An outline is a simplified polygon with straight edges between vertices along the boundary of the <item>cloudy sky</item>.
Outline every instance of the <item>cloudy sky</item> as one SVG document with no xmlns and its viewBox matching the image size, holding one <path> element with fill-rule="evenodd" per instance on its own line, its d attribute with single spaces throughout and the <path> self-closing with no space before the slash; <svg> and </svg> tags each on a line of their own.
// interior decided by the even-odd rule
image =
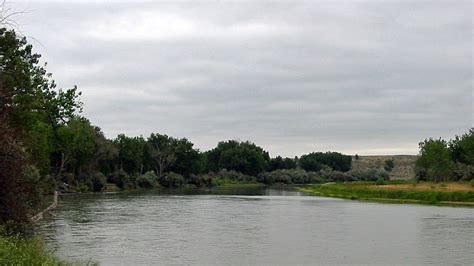
<svg viewBox="0 0 474 266">
<path fill-rule="evenodd" d="M 48 63 L 48 69 L 62 88 L 77 85 L 83 93 L 84 115 L 101 127 L 109 138 L 121 133 L 148 136 L 152 131 L 179 137 L 188 137 L 201 150 L 212 148 L 221 140 L 231 139 L 250 140 L 267 149 L 273 155 L 294 156 L 313 151 L 335 150 L 351 154 L 416 154 L 418 142 L 429 136 L 448 138 L 467 131 L 473 124 L 473 76 L 472 1 L 384 1 L 380 3 L 356 1 L 319 2 L 315 1 L 241 2 L 216 1 L 167 3 L 96 2 L 34 2 L 10 3 L 11 7 L 28 12 L 16 18 L 20 29 Z"/>
</svg>

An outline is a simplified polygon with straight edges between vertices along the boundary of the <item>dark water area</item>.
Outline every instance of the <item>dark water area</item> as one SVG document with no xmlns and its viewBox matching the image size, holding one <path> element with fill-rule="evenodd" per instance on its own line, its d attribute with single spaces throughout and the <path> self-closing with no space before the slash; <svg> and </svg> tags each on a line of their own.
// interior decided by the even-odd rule
<svg viewBox="0 0 474 266">
<path fill-rule="evenodd" d="M 328 264 L 474 264 L 474 209 L 417 205 L 387 204 L 361 202 L 330 198 L 307 196 L 297 192 L 263 188 L 233 188 L 209 191 L 201 190 L 170 191 L 166 193 L 154 191 L 106 194 L 93 194 L 62 197 L 56 215 L 42 221 L 39 228 L 48 243 L 62 259 L 98 262 L 102 265 L 301 265 Z"/>
</svg>

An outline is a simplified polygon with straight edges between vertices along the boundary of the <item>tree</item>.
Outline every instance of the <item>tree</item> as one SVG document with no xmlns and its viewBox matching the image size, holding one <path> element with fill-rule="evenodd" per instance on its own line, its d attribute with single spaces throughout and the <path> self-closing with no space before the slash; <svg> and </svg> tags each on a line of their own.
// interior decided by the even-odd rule
<svg viewBox="0 0 474 266">
<path fill-rule="evenodd" d="M 248 141 L 244 142 L 239 142 L 234 140 L 230 140 L 225 142 L 219 142 L 217 147 L 207 152 L 207 159 L 210 170 L 217 172 L 222 169 L 233 170 L 249 175 L 254 176 L 264 171 L 270 155 L 262 148 Z"/>
<path fill-rule="evenodd" d="M 12 110 L 10 119 L 13 126 L 22 129 L 22 133 L 26 134 L 31 127 L 36 125 L 37 120 L 50 123 L 54 130 L 58 125 L 67 123 L 76 113 L 81 111 L 82 104 L 78 99 L 81 93 L 77 91 L 77 87 L 65 90 L 57 89 L 51 74 L 46 71 L 39 63 L 40 55 L 32 52 L 32 46 L 26 42 L 26 38 L 19 38 L 14 31 L 8 30 L 0 27 L 0 81 L 4 87 L 2 100 L 1 104 L 10 106 Z"/>
<path fill-rule="evenodd" d="M 27 223 L 29 213 L 41 203 L 41 194 L 40 189 L 45 181 L 41 179 L 33 164 L 37 164 L 43 174 L 49 172 L 50 155 L 54 146 L 52 142 L 56 137 L 57 129 L 59 125 L 67 123 L 74 113 L 80 111 L 81 104 L 78 100 L 79 94 L 76 87 L 68 90 L 57 90 L 54 82 L 44 68 L 38 64 L 40 55 L 32 52 L 32 46 L 27 43 L 26 38 L 19 38 L 14 31 L 0 28 L 0 207 L 0 223 L 4 224 L 8 221 L 14 221 L 15 225 Z"/>
<path fill-rule="evenodd" d="M 451 153 L 451 157 L 454 162 L 462 163 L 463 164 L 474 165 L 474 128 L 471 128 L 468 133 L 466 133 L 461 136 L 457 136 L 452 140 L 451 140 L 449 144 L 449 148 Z"/>
<path fill-rule="evenodd" d="M 82 167 L 92 159 L 95 152 L 94 132 L 94 128 L 86 118 L 80 117 L 76 117 L 69 121 L 67 125 L 63 125 L 58 128 L 57 135 L 57 149 L 56 151 L 59 156 L 57 176 L 60 176 L 62 172 L 68 168 L 73 174 L 82 175 Z"/>
<path fill-rule="evenodd" d="M 441 139 L 435 139 L 431 138 L 419 143 L 420 150 L 418 160 L 417 158 L 416 165 L 417 177 L 420 179 L 424 179 L 431 180 L 436 182 L 449 180 L 451 173 L 451 167 L 452 163 L 450 159 L 450 154 L 447 142 Z"/>
<path fill-rule="evenodd" d="M 114 170 L 112 164 L 114 160 L 118 157 L 118 149 L 114 146 L 113 141 L 106 138 L 100 127 L 95 126 L 94 131 L 93 140 L 94 138 L 95 149 L 94 154 L 88 165 L 88 172 L 93 173 L 99 171 L 105 174 L 111 173 Z"/>
<path fill-rule="evenodd" d="M 175 161 L 170 165 L 169 170 L 176 173 L 183 175 L 184 177 L 188 177 L 192 174 L 198 174 L 203 172 L 205 167 L 204 163 L 204 159 L 198 150 L 193 148 L 194 144 L 185 138 L 181 139 L 175 139 L 173 142 L 173 148 L 175 156 Z"/>
<path fill-rule="evenodd" d="M 308 171 L 318 171 L 321 169 L 322 165 L 326 165 L 330 167 L 334 171 L 338 171 L 345 172 L 350 170 L 352 162 L 352 157 L 348 155 L 344 155 L 340 153 L 336 152 L 328 152 L 324 153 L 320 152 L 314 152 L 309 154 L 301 156 L 300 161 L 300 166 L 304 169 Z"/>
<path fill-rule="evenodd" d="M 152 133 L 147 140 L 147 152 L 148 156 L 151 160 L 152 164 L 157 175 L 161 178 L 166 169 L 176 161 L 176 156 L 174 148 L 176 140 L 166 135 L 156 134 Z"/>
<path fill-rule="evenodd" d="M 297 167 L 296 162 L 294 159 L 288 158 L 284 158 L 284 159 L 280 156 L 276 156 L 278 157 L 272 158 L 268 161 L 267 170 L 268 171 L 272 171 L 280 169 L 293 169 Z"/>
<path fill-rule="evenodd" d="M 119 169 L 122 169 L 129 173 L 143 173 L 145 151 L 147 143 L 145 139 L 141 136 L 137 137 L 128 137 L 123 134 L 119 134 L 113 142 L 118 152 L 117 162 L 119 166 Z"/>
</svg>

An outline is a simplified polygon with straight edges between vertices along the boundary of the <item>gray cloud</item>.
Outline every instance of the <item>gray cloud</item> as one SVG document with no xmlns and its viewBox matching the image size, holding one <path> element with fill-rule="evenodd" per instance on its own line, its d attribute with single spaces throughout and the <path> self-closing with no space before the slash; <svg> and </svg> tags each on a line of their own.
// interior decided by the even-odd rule
<svg viewBox="0 0 474 266">
<path fill-rule="evenodd" d="M 472 15 L 470 2 L 447 2 L 419 1 L 413 3 L 389 1 L 382 4 L 371 2 L 329 2 L 189 3 L 16 3 L 17 8 L 26 8 L 31 11 L 20 18 L 20 27 L 43 56 L 60 86 L 67 87 L 77 84 L 82 91 L 86 115 L 110 137 L 120 133 L 146 136 L 152 132 L 160 132 L 179 137 L 188 137 L 202 150 L 212 148 L 220 140 L 231 139 L 251 140 L 266 148 L 274 155 L 294 156 L 315 150 L 336 150 L 349 153 L 370 154 L 416 154 L 418 141 L 430 136 L 449 138 L 472 127 Z"/>
</svg>

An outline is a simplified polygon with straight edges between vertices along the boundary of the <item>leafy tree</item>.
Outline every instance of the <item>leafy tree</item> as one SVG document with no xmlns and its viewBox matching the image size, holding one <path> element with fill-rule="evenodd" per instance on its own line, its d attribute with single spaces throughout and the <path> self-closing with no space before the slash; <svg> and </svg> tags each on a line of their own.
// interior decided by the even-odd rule
<svg viewBox="0 0 474 266">
<path fill-rule="evenodd" d="M 457 136 L 452 140 L 450 141 L 449 146 L 450 151 L 452 160 L 455 162 L 471 165 L 474 165 L 474 128 L 471 128 L 468 133 L 464 134 L 461 136 Z"/>
<path fill-rule="evenodd" d="M 5 104 L 11 107 L 12 111 L 11 116 L 11 122 L 14 127 L 22 129 L 25 134 L 39 120 L 50 123 L 54 128 L 61 124 L 67 123 L 72 118 L 76 112 L 81 111 L 82 104 L 77 100 L 81 93 L 77 91 L 77 87 L 65 90 L 59 89 L 57 91 L 55 82 L 51 79 L 52 75 L 45 70 L 39 63 L 40 55 L 32 52 L 32 46 L 26 42 L 26 38 L 19 38 L 14 31 L 0 28 L 0 82 L 2 83 L 4 96 L 0 104 Z"/>
<path fill-rule="evenodd" d="M 350 170 L 352 162 L 352 157 L 348 155 L 344 155 L 340 153 L 336 152 L 328 152 L 324 153 L 320 152 L 314 152 L 309 154 L 301 156 L 299 162 L 301 167 L 307 171 L 318 171 L 321 169 L 322 165 L 326 165 L 332 168 L 333 171 L 338 171 L 345 172 Z"/>
<path fill-rule="evenodd" d="M 28 222 L 28 216 L 41 202 L 41 192 L 39 191 L 45 180 L 39 177 L 39 173 L 31 164 L 37 164 L 43 175 L 49 171 L 50 159 L 50 154 L 54 148 L 52 140 L 56 138 L 56 129 L 62 124 L 67 123 L 74 113 L 80 111 L 81 104 L 78 100 L 79 94 L 76 87 L 68 90 L 57 90 L 56 86 L 49 73 L 39 64 L 40 55 L 33 53 L 31 45 L 27 44 L 26 38 L 19 38 L 14 31 L 0 28 L 0 188 L 0 223 L 4 224 L 8 221 L 14 221 L 14 225 L 21 225 Z M 20 230 L 19 226 L 14 230 Z"/>
<path fill-rule="evenodd" d="M 219 142 L 217 147 L 207 152 L 207 159 L 210 170 L 217 172 L 222 169 L 233 170 L 249 175 L 255 176 L 264 171 L 268 160 L 269 160 L 269 154 L 260 147 L 248 141 L 244 142 L 239 142 L 234 140 L 230 140 L 225 142 Z"/>
<path fill-rule="evenodd" d="M 61 125 L 57 132 L 57 153 L 59 154 L 58 167 L 58 175 L 59 177 L 64 170 L 69 169 L 74 174 L 81 175 L 83 166 L 91 160 L 95 152 L 94 129 L 86 118 L 80 117 L 76 117 L 69 121 L 67 125 Z"/>
<path fill-rule="evenodd" d="M 450 154 L 447 142 L 441 139 L 433 139 L 431 138 L 419 143 L 420 151 L 419 157 L 416 162 L 416 167 L 417 175 L 418 179 L 425 179 L 436 182 L 449 180 L 451 173 L 451 169 L 452 163 L 450 159 Z"/>
<path fill-rule="evenodd" d="M 151 161 L 155 171 L 159 177 L 162 177 L 164 172 L 176 161 L 176 155 L 175 150 L 176 140 L 166 135 L 156 134 L 152 133 L 147 140 L 147 151 L 148 157 Z"/>
<path fill-rule="evenodd" d="M 96 126 L 94 129 L 94 134 L 93 139 L 94 137 L 95 151 L 93 156 L 88 166 L 88 172 L 91 173 L 98 170 L 103 173 L 107 174 L 113 171 L 113 167 L 112 164 L 114 160 L 118 157 L 118 149 L 114 145 L 113 141 L 110 140 L 105 137 L 104 134 L 100 128 Z"/>
<path fill-rule="evenodd" d="M 145 150 L 147 144 L 146 140 L 142 137 L 128 137 L 123 134 L 119 134 L 113 142 L 118 152 L 118 157 L 117 157 L 119 168 L 124 170 L 129 173 L 143 173 Z"/>
<path fill-rule="evenodd" d="M 169 170 L 176 173 L 183 175 L 184 177 L 188 177 L 192 174 L 198 174 L 203 172 L 204 168 L 204 159 L 197 149 L 193 148 L 194 144 L 185 138 L 180 139 L 175 139 L 173 142 L 173 149 L 175 157 L 175 161 L 170 165 Z"/>
<path fill-rule="evenodd" d="M 280 169 L 293 169 L 297 167 L 296 162 L 296 161 L 290 158 L 284 158 L 284 159 L 280 156 L 276 156 L 278 157 L 272 158 L 268 161 L 267 170 L 268 171 L 272 171 Z"/>
</svg>

